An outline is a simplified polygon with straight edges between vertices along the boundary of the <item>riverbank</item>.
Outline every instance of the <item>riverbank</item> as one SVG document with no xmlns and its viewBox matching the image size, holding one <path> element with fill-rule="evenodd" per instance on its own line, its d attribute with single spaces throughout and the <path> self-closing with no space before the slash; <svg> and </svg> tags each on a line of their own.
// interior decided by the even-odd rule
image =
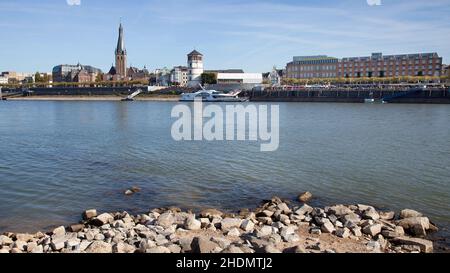
<svg viewBox="0 0 450 273">
<path fill-rule="evenodd" d="M 16 97 L 8 98 L 8 101 L 121 101 L 124 97 L 110 95 L 94 96 L 89 96 L 63 95 L 59 96 L 58 94 L 54 96 L 34 96 Z M 166 95 L 159 95 L 157 96 L 139 96 L 135 98 L 135 101 L 178 101 L 180 96 Z"/>
<path fill-rule="evenodd" d="M 429 234 L 438 230 L 427 217 L 416 211 L 406 209 L 398 213 L 391 211 L 377 211 L 374 207 L 366 205 L 336 205 L 322 208 L 312 207 L 305 203 L 296 205 L 289 201 L 275 197 L 270 200 L 265 201 L 253 211 L 243 210 L 236 214 L 224 213 L 216 209 L 207 209 L 195 214 L 190 211 L 182 211 L 178 208 L 162 208 L 154 209 L 145 214 L 131 215 L 125 212 L 107 213 L 98 214 L 94 208 L 83 213 L 83 219 L 80 223 L 65 227 L 61 226 L 48 233 L 23 234 L 7 233 L 0 235 L 0 253 L 189 253 L 367 253 L 430 253 L 434 251 L 433 242 L 424 238 Z M 303 194 L 298 199 L 307 202 L 312 196 Z"/>
</svg>

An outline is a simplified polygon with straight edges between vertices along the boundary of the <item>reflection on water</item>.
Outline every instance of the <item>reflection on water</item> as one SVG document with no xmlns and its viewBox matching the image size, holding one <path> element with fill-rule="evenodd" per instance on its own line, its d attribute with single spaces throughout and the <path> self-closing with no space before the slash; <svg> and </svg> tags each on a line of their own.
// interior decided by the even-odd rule
<svg viewBox="0 0 450 273">
<path fill-rule="evenodd" d="M 260 153 L 260 142 L 176 142 L 171 139 L 170 130 L 173 120 L 169 117 L 175 102 L 0 102 L 0 231 L 13 230 L 31 231 L 78 220 L 81 212 L 88 208 L 96 208 L 102 211 L 127 210 L 131 212 L 142 212 L 154 207 L 174 205 L 187 208 L 217 207 L 230 210 L 255 206 L 260 200 L 276 195 L 291 199 L 302 191 L 309 190 L 319 197 L 318 202 L 370 203 L 382 208 L 400 209 L 411 208 L 422 211 L 443 226 L 450 226 L 450 129 L 449 125 L 450 107 L 446 105 L 389 105 L 280 103 L 280 149 L 271 153 Z M 123 191 L 132 186 L 139 186 L 143 191 L 131 197 L 124 196 Z"/>
</svg>

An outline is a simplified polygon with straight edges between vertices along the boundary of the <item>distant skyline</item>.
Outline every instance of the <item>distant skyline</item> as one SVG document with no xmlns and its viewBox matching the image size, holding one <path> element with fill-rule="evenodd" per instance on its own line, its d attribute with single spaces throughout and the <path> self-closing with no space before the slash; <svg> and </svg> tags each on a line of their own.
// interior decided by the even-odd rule
<svg viewBox="0 0 450 273">
<path fill-rule="evenodd" d="M 114 62 L 114 50 L 117 44 L 119 21 L 124 25 L 125 43 L 128 54 L 128 65 L 141 68 L 145 65 L 149 69 L 186 65 L 186 55 L 195 48 L 205 55 L 205 69 L 222 69 L 241 68 L 248 72 L 269 72 L 274 64 L 281 69 L 296 55 L 327 55 L 337 57 L 368 56 L 373 52 L 381 52 L 386 55 L 407 53 L 438 52 L 445 64 L 450 63 L 450 0 L 421 1 L 417 0 L 344 0 L 340 1 L 298 0 L 250 0 L 245 2 L 237 0 L 137 0 L 133 1 L 111 0 L 43 0 L 39 1 L 25 0 L 1 0 L 0 5 L 0 36 L 0 71 L 37 72 L 50 72 L 54 66 L 61 64 L 82 64 L 95 66 L 107 72 Z"/>
</svg>

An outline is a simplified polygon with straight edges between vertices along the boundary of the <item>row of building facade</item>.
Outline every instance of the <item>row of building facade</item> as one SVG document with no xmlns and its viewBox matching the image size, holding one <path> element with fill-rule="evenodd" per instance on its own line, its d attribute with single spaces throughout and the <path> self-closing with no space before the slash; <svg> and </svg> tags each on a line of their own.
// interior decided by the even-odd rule
<svg viewBox="0 0 450 273">
<path fill-rule="evenodd" d="M 52 77 L 51 73 L 27 73 L 12 71 L 5 71 L 0 73 L 0 84 L 4 85 L 11 84 L 20 84 L 33 83 L 36 81 L 36 77 L 37 75 L 41 78 L 47 78 L 50 82 Z"/>
<path fill-rule="evenodd" d="M 274 85 L 282 85 L 282 79 L 347 78 L 373 78 L 419 76 L 437 77 L 442 76 L 450 76 L 450 71 L 448 66 L 443 65 L 442 58 L 436 53 L 426 53 L 391 55 L 384 55 L 380 53 L 374 53 L 370 56 L 360 57 L 349 57 L 340 59 L 326 55 L 310 56 L 295 56 L 292 61 L 287 64 L 285 69 L 278 70 L 275 66 L 272 71 L 267 73 L 245 73 L 242 69 L 204 70 L 204 56 L 195 49 L 187 55 L 187 66 L 176 66 L 171 69 L 164 68 L 149 72 L 145 66 L 141 69 L 131 66 L 127 67 L 127 51 L 125 47 L 124 32 L 122 24 L 120 24 L 117 45 L 114 52 L 115 56 L 115 63 L 106 74 L 100 69 L 92 66 L 79 64 L 73 65 L 59 65 L 54 67 L 50 76 L 45 78 L 52 78 L 52 82 L 69 82 L 86 83 L 112 81 L 136 81 L 147 82 L 151 85 L 167 86 L 172 85 L 191 87 L 198 87 L 202 82 L 202 77 L 204 73 L 214 74 L 217 84 L 240 84 L 259 85 L 264 83 Z M 3 72 L 0 76 L 0 84 L 34 82 L 34 74 L 10 72 Z"/>
<path fill-rule="evenodd" d="M 316 56 L 304 56 L 294 57 L 292 62 L 289 62 L 286 67 L 286 77 L 293 79 L 328 78 L 337 78 L 388 77 L 423 76 L 437 77 L 446 75 L 445 68 L 442 63 L 442 58 L 436 53 L 425 53 L 392 55 L 384 55 L 381 53 L 374 53 L 370 56 L 362 57 L 350 57 L 340 59 L 324 55 Z"/>
</svg>

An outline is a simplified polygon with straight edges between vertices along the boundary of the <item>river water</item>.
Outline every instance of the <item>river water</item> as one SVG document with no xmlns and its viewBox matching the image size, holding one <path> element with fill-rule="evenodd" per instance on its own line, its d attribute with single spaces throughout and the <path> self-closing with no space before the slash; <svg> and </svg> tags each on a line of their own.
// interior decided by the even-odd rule
<svg viewBox="0 0 450 273">
<path fill-rule="evenodd" d="M 212 207 L 233 211 L 246 207 L 255 207 L 261 200 L 276 195 L 293 200 L 299 192 L 310 191 L 318 198 L 314 202 L 323 204 L 346 203 L 368 203 L 383 209 L 416 209 L 427 215 L 447 233 L 450 223 L 450 105 L 435 105 L 292 103 L 279 103 L 280 115 L 280 146 L 276 152 L 261 152 L 259 142 L 228 141 L 216 142 L 201 141 L 177 142 L 171 138 L 171 127 L 176 119 L 171 118 L 171 110 L 178 102 L 95 102 L 7 101 L 0 103 L 0 231 L 34 231 L 78 221 L 83 210 L 93 208 L 103 211 L 115 211 L 144 212 L 152 208 L 172 205 L 192 209 Z M 133 186 L 141 187 L 142 191 L 132 196 L 125 196 L 124 191 Z"/>
</svg>

